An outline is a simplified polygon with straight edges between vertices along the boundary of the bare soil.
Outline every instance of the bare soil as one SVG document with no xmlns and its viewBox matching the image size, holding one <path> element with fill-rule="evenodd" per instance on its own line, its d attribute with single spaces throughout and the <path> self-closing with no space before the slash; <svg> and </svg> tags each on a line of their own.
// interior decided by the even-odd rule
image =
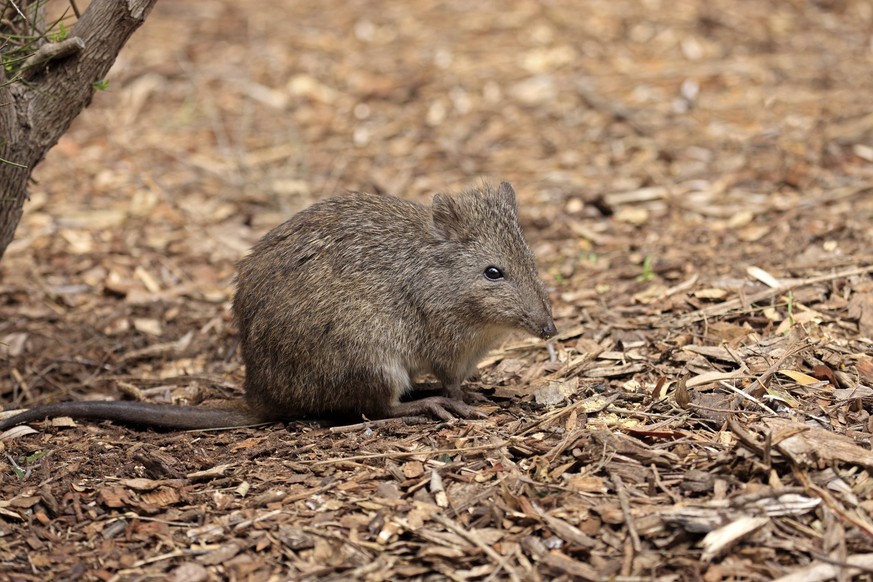
<svg viewBox="0 0 873 582">
<path fill-rule="evenodd" d="M 341 427 L 302 423 L 217 432 L 157 433 L 98 423 L 45 422 L 8 434 L 0 444 L 0 578 L 11 580 L 183 580 L 382 579 L 525 580 L 843 580 L 873 577 L 873 107 L 873 9 L 867 0 L 640 0 L 293 2 L 161 2 L 121 55 L 104 90 L 38 168 L 24 219 L 0 269 L 0 394 L 7 409 L 69 399 L 126 398 L 182 403 L 238 397 L 243 374 L 229 312 L 235 261 L 267 230 L 318 199 L 352 190 L 387 192 L 418 200 L 488 180 L 509 180 L 519 193 L 523 223 L 553 297 L 560 335 L 548 345 L 518 336 L 483 361 L 478 385 L 489 398 L 484 419 L 408 424 L 397 421 Z"/>
</svg>

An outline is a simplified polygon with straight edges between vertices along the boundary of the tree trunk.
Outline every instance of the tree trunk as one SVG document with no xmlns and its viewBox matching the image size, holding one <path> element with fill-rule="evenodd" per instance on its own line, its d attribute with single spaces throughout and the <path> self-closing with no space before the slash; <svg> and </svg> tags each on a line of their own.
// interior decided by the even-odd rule
<svg viewBox="0 0 873 582">
<path fill-rule="evenodd" d="M 90 102 L 98 82 L 104 79 L 120 50 L 133 33 L 144 21 L 156 0 L 93 0 L 63 41 L 41 45 L 19 70 L 20 75 L 8 80 L 0 67 L 0 259 L 13 238 L 27 199 L 28 181 L 34 168 L 64 133 L 76 117 Z"/>
</svg>

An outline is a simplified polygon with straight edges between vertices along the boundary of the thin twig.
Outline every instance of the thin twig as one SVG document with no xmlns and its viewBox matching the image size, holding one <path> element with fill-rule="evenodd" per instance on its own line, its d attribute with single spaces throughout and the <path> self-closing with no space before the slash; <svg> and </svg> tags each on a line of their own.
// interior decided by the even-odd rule
<svg viewBox="0 0 873 582">
<path fill-rule="evenodd" d="M 662 480 L 655 464 L 653 463 L 649 466 L 653 473 L 655 484 L 667 495 L 668 495 L 675 504 L 679 504 L 681 501 L 681 497 L 677 494 L 666 487 Z"/>
<path fill-rule="evenodd" d="M 21 10 L 14 1 L 15 0 L 9 0 L 9 5 L 10 3 L 22 19 L 26 22 L 27 22 L 27 18 Z"/>
<path fill-rule="evenodd" d="M 431 420 L 423 416 L 410 416 L 404 417 L 389 418 L 362 422 L 350 425 L 335 426 L 328 429 L 332 433 L 342 433 L 355 432 L 360 430 L 392 424 L 399 423 L 408 425 L 425 423 Z"/>
<path fill-rule="evenodd" d="M 744 390 L 748 394 L 752 394 L 759 386 L 763 391 L 766 387 L 765 384 L 776 372 L 784 367 L 785 362 L 810 346 L 810 342 L 809 338 L 801 338 L 793 343 L 786 351 L 784 355 L 771 366 Z"/>
<path fill-rule="evenodd" d="M 776 412 L 752 395 L 745 392 L 725 381 L 718 382 L 724 387 L 731 391 L 742 398 L 750 401 L 757 405 L 773 416 L 778 416 Z M 726 410 L 723 412 L 732 412 L 734 411 Z"/>
<path fill-rule="evenodd" d="M 633 550 L 637 553 L 641 553 L 641 543 L 632 515 L 629 501 L 627 491 L 620 477 L 617 473 L 610 471 L 610 477 L 616 488 L 616 491 L 625 520 L 625 524 L 632 542 Z"/>
</svg>

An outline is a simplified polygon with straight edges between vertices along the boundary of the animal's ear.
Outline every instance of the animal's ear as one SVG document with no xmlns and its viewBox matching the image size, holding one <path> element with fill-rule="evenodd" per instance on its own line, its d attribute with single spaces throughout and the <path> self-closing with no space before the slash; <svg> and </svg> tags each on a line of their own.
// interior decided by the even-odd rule
<svg viewBox="0 0 873 582">
<path fill-rule="evenodd" d="M 458 201 L 447 195 L 438 193 L 434 195 L 432 206 L 432 216 L 434 228 L 439 236 L 448 240 L 459 240 L 464 238 L 467 232 L 463 211 Z"/>
<path fill-rule="evenodd" d="M 501 182 L 498 188 L 497 194 L 497 198 L 507 211 L 509 211 L 512 215 L 517 217 L 518 211 L 515 191 L 508 182 Z"/>
</svg>

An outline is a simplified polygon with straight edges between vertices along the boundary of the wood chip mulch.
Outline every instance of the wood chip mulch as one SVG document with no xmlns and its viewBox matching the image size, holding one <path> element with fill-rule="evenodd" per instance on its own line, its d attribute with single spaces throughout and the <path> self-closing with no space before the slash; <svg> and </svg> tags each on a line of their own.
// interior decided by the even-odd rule
<svg viewBox="0 0 873 582">
<path fill-rule="evenodd" d="M 267 229 L 315 200 L 347 190 L 389 192 L 424 201 L 435 192 L 506 178 L 519 192 L 522 220 L 552 295 L 560 335 L 548 344 L 518 336 L 487 357 L 473 383 L 488 397 L 481 420 L 395 419 L 345 427 L 305 423 L 212 432 L 163 433 L 61 419 L 12 430 L 0 442 L 0 580 L 617 580 L 777 580 L 784 582 L 873 578 L 873 120 L 870 107 L 873 10 L 865 0 L 802 2 L 743 0 L 536 2 L 354 2 L 326 11 L 322 2 L 161 2 L 115 64 L 110 82 L 41 165 L 15 241 L 0 264 L 0 395 L 7 409 L 66 399 L 123 398 L 194 404 L 239 396 L 242 375 L 229 308 L 235 262 Z"/>
</svg>

